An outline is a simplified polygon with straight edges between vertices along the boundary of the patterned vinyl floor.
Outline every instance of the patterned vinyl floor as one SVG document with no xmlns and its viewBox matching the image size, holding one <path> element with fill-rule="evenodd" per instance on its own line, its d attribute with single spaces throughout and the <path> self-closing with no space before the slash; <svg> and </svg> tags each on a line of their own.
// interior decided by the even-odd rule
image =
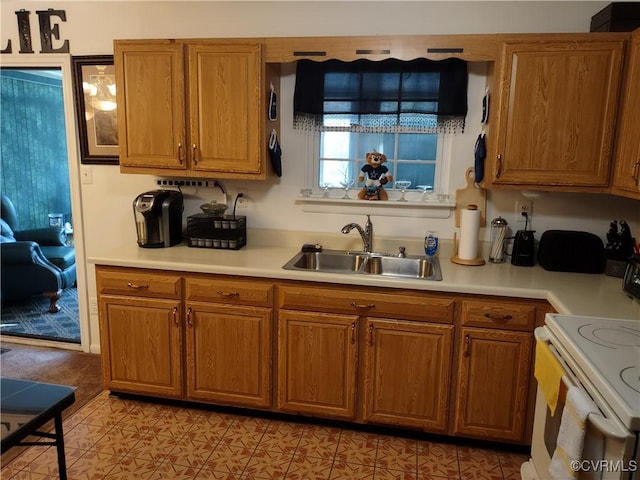
<svg viewBox="0 0 640 480">
<path fill-rule="evenodd" d="M 489 448 L 480 448 L 318 425 L 223 413 L 199 409 L 149 403 L 110 396 L 105 391 L 64 422 L 68 478 L 72 480 L 141 480 L 286 479 L 309 480 L 321 479 L 484 480 L 520 480 L 519 469 L 528 456 Z M 54 447 L 32 447 L 3 468 L 0 475 L 3 480 L 50 480 L 59 478 Z"/>
</svg>

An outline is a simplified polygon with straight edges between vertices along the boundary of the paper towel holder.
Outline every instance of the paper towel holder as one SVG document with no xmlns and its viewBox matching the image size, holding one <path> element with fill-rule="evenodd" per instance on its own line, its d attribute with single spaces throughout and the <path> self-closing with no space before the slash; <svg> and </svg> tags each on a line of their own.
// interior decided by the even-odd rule
<svg viewBox="0 0 640 480">
<path fill-rule="evenodd" d="M 460 258 L 457 254 L 458 252 L 457 238 L 457 234 L 455 231 L 453 234 L 453 250 L 455 253 L 450 259 L 451 262 L 462 265 L 473 266 L 480 266 L 485 264 L 484 258 L 479 256 L 474 259 L 469 260 Z"/>
<path fill-rule="evenodd" d="M 459 252 L 457 237 L 457 232 L 453 232 L 453 256 L 450 258 L 451 262 L 462 265 L 473 266 L 480 266 L 485 264 L 484 258 L 480 256 L 472 259 L 466 259 L 460 258 L 458 254 Z M 477 205 L 467 205 L 469 209 L 477 210 Z"/>
</svg>

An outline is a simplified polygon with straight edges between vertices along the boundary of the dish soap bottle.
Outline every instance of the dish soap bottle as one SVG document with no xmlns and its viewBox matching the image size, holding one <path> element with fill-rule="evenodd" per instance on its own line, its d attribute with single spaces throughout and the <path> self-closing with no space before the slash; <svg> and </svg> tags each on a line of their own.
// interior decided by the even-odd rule
<svg viewBox="0 0 640 480">
<path fill-rule="evenodd" d="M 438 247 L 438 237 L 437 232 L 429 231 L 426 235 L 424 241 L 425 256 L 426 255 L 428 259 L 432 258 L 436 255 Z"/>
</svg>

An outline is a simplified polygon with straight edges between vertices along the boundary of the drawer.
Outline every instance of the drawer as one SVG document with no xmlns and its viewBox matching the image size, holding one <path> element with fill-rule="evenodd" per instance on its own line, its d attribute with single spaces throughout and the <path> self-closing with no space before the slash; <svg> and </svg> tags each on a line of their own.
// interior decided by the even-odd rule
<svg viewBox="0 0 640 480">
<path fill-rule="evenodd" d="M 97 266 L 96 270 L 97 290 L 98 294 L 108 294 L 149 297 L 171 299 L 179 299 L 181 296 L 181 276 L 167 272 L 161 272 L 149 270 Z"/>
<path fill-rule="evenodd" d="M 387 291 L 383 289 L 334 288 L 313 286 L 284 285 L 278 287 L 277 302 L 279 308 L 284 309 L 353 314 L 370 317 L 392 318 L 443 323 L 453 323 L 455 300 L 451 298 L 418 293 L 411 291 Z"/>
<path fill-rule="evenodd" d="M 536 305 L 507 302 L 500 300 L 463 300 L 461 311 L 461 321 L 463 325 L 524 331 L 533 331 L 535 325 L 536 313 Z"/>
<path fill-rule="evenodd" d="M 221 303 L 251 305 L 269 307 L 273 307 L 273 284 L 269 282 L 263 282 L 250 279 L 246 280 L 235 277 L 229 277 L 214 275 L 194 275 L 185 277 L 185 301 L 191 301 L 210 302 Z"/>
</svg>

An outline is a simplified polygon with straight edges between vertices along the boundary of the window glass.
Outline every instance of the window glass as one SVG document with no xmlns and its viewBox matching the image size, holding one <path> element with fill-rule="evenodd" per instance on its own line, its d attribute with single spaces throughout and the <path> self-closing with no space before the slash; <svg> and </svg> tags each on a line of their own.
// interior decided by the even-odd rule
<svg viewBox="0 0 640 480">
<path fill-rule="evenodd" d="M 395 180 L 404 180 L 412 182 L 410 188 L 427 187 L 436 188 L 438 148 L 439 134 L 415 133 L 378 133 L 334 132 L 326 131 L 320 133 L 320 149 L 318 179 L 318 186 L 328 186 L 332 188 L 340 188 L 343 182 L 349 180 L 356 181 L 362 167 L 366 162 L 365 157 L 366 153 L 375 151 L 385 154 L 387 158 L 386 166 Z M 394 184 L 388 184 L 385 189 L 394 189 Z"/>
</svg>

